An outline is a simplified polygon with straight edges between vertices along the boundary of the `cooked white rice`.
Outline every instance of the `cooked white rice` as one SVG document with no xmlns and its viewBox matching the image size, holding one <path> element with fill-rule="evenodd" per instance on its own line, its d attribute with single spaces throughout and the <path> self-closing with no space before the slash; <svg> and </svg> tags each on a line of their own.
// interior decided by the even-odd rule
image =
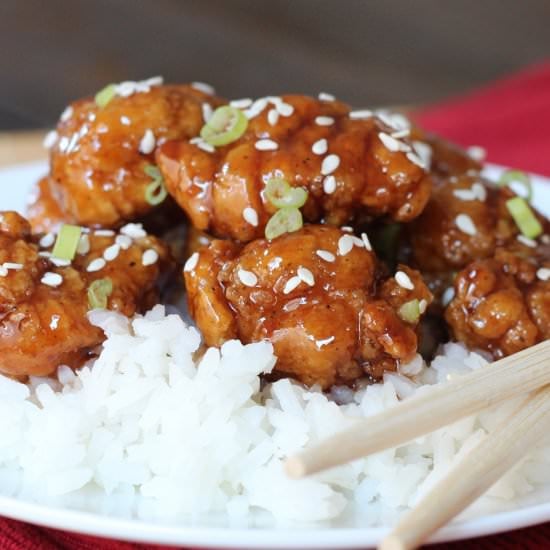
<svg viewBox="0 0 550 550">
<path fill-rule="evenodd" d="M 355 393 L 346 388 L 336 388 L 330 397 L 283 379 L 261 390 L 259 375 L 272 369 L 276 360 L 269 342 L 245 345 L 233 340 L 219 350 L 211 349 L 196 363 L 193 356 L 200 343 L 200 334 L 175 315 L 166 315 L 163 306 L 156 306 L 151 312 L 130 321 L 115 313 L 95 312 L 92 318 L 108 335 L 99 359 L 75 373 L 66 367 L 59 367 L 58 382 L 35 378 L 25 385 L 0 376 L 0 493 L 46 504 L 154 521 L 201 523 L 220 517 L 235 525 L 328 521 L 350 522 L 359 515 L 363 525 L 391 524 L 399 513 L 411 505 L 506 413 L 503 408 L 465 419 L 411 443 L 301 481 L 288 480 L 281 469 L 284 457 L 350 425 L 358 417 L 371 415 L 391 406 L 427 385 L 440 382 L 487 364 L 482 357 L 456 344 L 447 344 L 428 369 L 418 357 L 398 374 L 387 374 L 381 384 L 367 386 Z M 493 510 L 504 508 L 540 484 L 550 484 L 550 446 L 542 446 L 489 491 L 475 506 Z"/>
</svg>

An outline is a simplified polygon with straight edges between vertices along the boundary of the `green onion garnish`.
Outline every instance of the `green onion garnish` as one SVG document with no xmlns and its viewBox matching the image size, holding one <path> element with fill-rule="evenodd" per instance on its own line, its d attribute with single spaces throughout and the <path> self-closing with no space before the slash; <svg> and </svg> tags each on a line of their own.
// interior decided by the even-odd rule
<svg viewBox="0 0 550 550">
<path fill-rule="evenodd" d="M 292 207 L 299 208 L 305 204 L 309 193 L 301 187 L 291 187 L 287 181 L 281 178 L 272 178 L 267 183 L 265 191 L 267 199 L 277 208 Z"/>
<path fill-rule="evenodd" d="M 516 197 L 506 201 L 506 206 L 522 234 L 528 238 L 533 239 L 540 235 L 543 231 L 543 228 L 525 199 L 520 197 Z"/>
<path fill-rule="evenodd" d="M 103 108 L 113 99 L 116 94 L 116 84 L 109 84 L 106 86 L 95 95 L 95 101 L 97 105 L 101 108 Z"/>
<path fill-rule="evenodd" d="M 52 252 L 52 256 L 59 259 L 70 261 L 74 259 L 77 249 L 82 231 L 81 227 L 67 224 L 63 224 L 60 229 Z"/>
<path fill-rule="evenodd" d="M 93 281 L 88 288 L 88 303 L 90 309 L 106 309 L 108 304 L 108 299 L 112 292 L 113 288 L 112 280 L 109 278 L 104 278 Z"/>
<path fill-rule="evenodd" d="M 522 184 L 526 190 L 524 197 L 527 201 L 531 201 L 533 193 L 532 185 L 529 176 L 524 172 L 517 170 L 508 170 L 501 175 L 498 182 L 498 186 L 511 186 L 511 184 L 516 182 Z"/>
<path fill-rule="evenodd" d="M 269 220 L 265 228 L 265 236 L 269 241 L 285 233 L 289 233 L 299 230 L 303 225 L 302 215 L 299 209 L 294 207 L 285 207 L 277 211 Z"/>
<path fill-rule="evenodd" d="M 240 138 L 246 130 L 248 124 L 248 120 L 242 111 L 234 107 L 228 106 L 223 106 L 216 109 L 208 121 L 202 128 L 200 134 L 204 141 L 213 146 L 222 146 L 233 142 Z"/>
<path fill-rule="evenodd" d="M 418 299 L 414 299 L 405 303 L 400 307 L 398 311 L 398 315 L 405 321 L 411 323 L 417 322 L 420 316 L 420 308 Z"/>
<path fill-rule="evenodd" d="M 153 206 L 161 204 L 166 198 L 168 194 L 160 170 L 155 165 L 148 165 L 144 168 L 144 172 L 154 180 L 146 187 L 144 197 L 147 203 Z"/>
</svg>

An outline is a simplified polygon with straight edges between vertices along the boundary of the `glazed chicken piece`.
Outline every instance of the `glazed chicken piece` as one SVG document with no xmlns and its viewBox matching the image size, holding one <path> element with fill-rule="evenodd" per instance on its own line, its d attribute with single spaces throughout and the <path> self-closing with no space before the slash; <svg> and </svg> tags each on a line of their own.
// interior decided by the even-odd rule
<svg viewBox="0 0 550 550">
<path fill-rule="evenodd" d="M 247 343 L 267 339 L 272 342 L 277 356 L 276 373 L 293 377 L 308 385 L 319 384 L 324 390 L 335 384 L 349 384 L 366 374 L 378 379 L 387 370 L 395 370 L 398 364 L 412 359 L 417 351 L 417 335 L 415 331 L 420 311 L 424 311 L 431 300 L 431 295 L 417 272 L 402 265 L 395 277 L 381 278 L 380 267 L 374 255 L 361 239 L 334 227 L 309 225 L 296 232 L 285 234 L 271 241 L 256 240 L 243 247 L 233 242 L 217 240 L 190 257 L 184 270 L 190 312 L 209 346 L 218 346 L 228 339 L 238 338 Z M 404 321 L 402 306 L 411 303 L 418 305 L 415 317 Z"/>
<path fill-rule="evenodd" d="M 445 317 L 455 339 L 464 343 L 469 347 L 490 351 L 496 359 L 511 354 L 533 345 L 550 337 L 550 246 L 544 245 L 532 250 L 530 256 L 518 246 L 513 250 L 498 249 L 492 258 L 474 261 L 458 273 L 454 284 L 455 296 L 446 309 Z"/>
<path fill-rule="evenodd" d="M 463 174 L 459 177 L 451 177 L 435 187 L 429 202 L 423 214 L 412 224 L 409 232 L 414 265 L 424 272 L 443 272 L 461 269 L 475 259 L 491 257 L 498 246 L 504 246 L 518 239 L 524 243 L 518 228 L 506 206 L 506 201 L 516 195 L 507 187 L 497 187 L 474 175 Z M 538 216 L 540 222 L 548 229 L 548 223 L 542 216 Z"/>
<path fill-rule="evenodd" d="M 276 210 L 264 193 L 267 182 L 273 178 L 283 178 L 293 187 L 302 187 L 308 191 L 308 200 L 302 208 L 304 219 L 310 222 L 320 221 L 338 226 L 352 222 L 358 214 L 376 217 L 387 216 L 399 221 L 410 221 L 421 213 L 430 195 L 431 179 L 407 137 L 409 131 L 402 123 L 403 117 L 376 116 L 366 111 L 351 112 L 349 107 L 339 101 L 322 101 L 305 96 L 290 95 L 280 98 L 261 98 L 247 110 L 248 126 L 243 135 L 231 144 L 216 148 L 210 147 L 199 139 L 168 141 L 158 148 L 156 158 L 170 193 L 189 216 L 194 226 L 222 238 L 230 238 L 243 242 L 263 237 L 266 224 Z"/>
<path fill-rule="evenodd" d="M 146 200 L 146 189 L 154 179 L 144 170 L 154 163 L 154 152 L 157 145 L 169 139 L 185 139 L 196 135 L 204 124 L 203 109 L 213 108 L 220 103 L 219 99 L 187 85 L 159 85 L 162 79 L 153 79 L 140 83 L 124 83 L 117 86 L 117 93 L 103 106 L 99 106 L 93 97 L 74 102 L 61 115 L 50 154 L 50 175 L 39 182 L 35 202 L 29 206 L 29 219 L 35 231 L 50 231 L 65 222 L 88 226 L 116 227 L 129 220 L 134 220 L 151 212 L 156 207 Z"/>
<path fill-rule="evenodd" d="M 62 364 L 78 367 L 94 348 L 104 340 L 103 332 L 89 323 L 86 314 L 90 308 L 88 292 L 94 281 L 109 279 L 112 285 L 112 292 L 106 298 L 107 308 L 128 315 L 145 310 L 156 302 L 158 277 L 171 265 L 166 247 L 158 239 L 148 236 L 138 225 L 129 225 L 122 229 L 123 234 L 117 235 L 111 231 L 84 232 L 80 238 L 79 251 L 72 262 L 50 258 L 55 237 L 49 234 L 42 237 L 32 235 L 29 223 L 15 212 L 2 212 L 0 216 L 0 372 L 11 376 L 50 375 Z"/>
</svg>

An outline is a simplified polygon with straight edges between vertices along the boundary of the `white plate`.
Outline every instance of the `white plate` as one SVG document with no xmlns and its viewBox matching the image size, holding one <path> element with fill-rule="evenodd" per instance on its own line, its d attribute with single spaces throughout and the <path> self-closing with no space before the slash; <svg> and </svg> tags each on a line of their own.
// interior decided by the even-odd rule
<svg viewBox="0 0 550 550">
<path fill-rule="evenodd" d="M 360 525 L 340 527 L 268 528 L 243 529 L 223 527 L 178 525 L 168 526 L 113 518 L 70 510 L 47 507 L 10 498 L 0 497 L 0 515 L 40 525 L 93 535 L 156 544 L 218 548 L 368 548 L 376 545 L 387 531 L 387 528 L 365 528 Z M 449 525 L 442 529 L 432 538 L 431 542 L 449 541 L 496 533 L 550 521 L 550 486 L 530 495 L 510 511 L 487 515 Z M 48 170 L 44 163 L 33 163 L 0 170 L 0 210 L 13 209 L 23 212 L 28 194 L 33 183 Z M 550 180 L 534 175 L 534 202 L 541 211 L 550 217 Z M 489 174 L 496 175 L 500 168 L 492 166 L 487 169 Z"/>
</svg>

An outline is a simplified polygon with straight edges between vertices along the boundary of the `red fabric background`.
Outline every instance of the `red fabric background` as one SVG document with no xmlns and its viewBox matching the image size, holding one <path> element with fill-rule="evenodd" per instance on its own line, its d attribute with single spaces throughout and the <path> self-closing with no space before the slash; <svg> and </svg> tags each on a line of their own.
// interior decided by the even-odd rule
<svg viewBox="0 0 550 550">
<path fill-rule="evenodd" d="M 550 60 L 521 73 L 469 94 L 420 111 L 414 117 L 422 126 L 465 146 L 480 145 L 487 149 L 489 161 L 550 176 Z M 0 549 L 8 550 L 160 550 L 160 546 L 140 545 L 71 534 L 56 530 L 37 527 L 6 519 L 0 518 Z M 468 541 L 431 546 L 435 550 L 541 550 L 550 547 L 550 523 L 504 534 L 475 539 Z"/>
</svg>

